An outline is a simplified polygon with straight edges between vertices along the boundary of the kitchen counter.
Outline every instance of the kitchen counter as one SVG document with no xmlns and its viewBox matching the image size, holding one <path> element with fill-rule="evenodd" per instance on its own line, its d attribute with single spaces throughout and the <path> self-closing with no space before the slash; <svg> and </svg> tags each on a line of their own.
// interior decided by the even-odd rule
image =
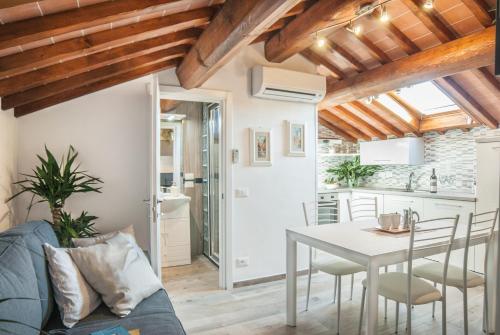
<svg viewBox="0 0 500 335">
<path fill-rule="evenodd" d="M 350 188 L 340 188 L 325 188 L 319 189 L 319 193 L 347 193 L 355 191 L 359 192 L 368 193 L 381 194 L 396 195 L 413 197 L 426 198 L 444 199 L 449 200 L 466 201 L 475 202 L 477 197 L 471 193 L 455 192 L 446 192 L 430 193 L 429 191 L 419 190 L 412 191 L 410 192 L 403 189 L 387 188 L 362 187 Z"/>
</svg>

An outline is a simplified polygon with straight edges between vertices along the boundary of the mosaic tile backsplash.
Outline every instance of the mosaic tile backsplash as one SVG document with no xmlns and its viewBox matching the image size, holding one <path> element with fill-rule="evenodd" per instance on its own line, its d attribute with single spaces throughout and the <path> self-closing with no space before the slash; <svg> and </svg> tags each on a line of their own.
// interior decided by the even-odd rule
<svg viewBox="0 0 500 335">
<path fill-rule="evenodd" d="M 466 132 L 459 130 L 451 130 L 442 135 L 436 132 L 425 133 L 423 136 L 425 145 L 425 164 L 417 166 L 405 166 L 397 165 L 385 166 L 372 177 L 367 178 L 361 182 L 359 186 L 393 188 L 404 188 L 408 181 L 408 177 L 411 172 L 415 172 L 416 189 L 428 190 L 432 169 L 435 168 L 438 179 L 438 191 L 475 193 L 476 165 L 475 139 L 482 137 L 500 136 L 500 129 L 491 130 L 484 127 L 478 127 Z M 320 140 L 318 144 L 318 159 L 319 187 L 324 186 L 324 180 L 329 175 L 326 170 L 346 160 L 352 160 L 354 156 L 345 155 L 335 156 L 329 153 L 335 148 L 336 152 L 345 152 L 349 153 L 352 148 L 343 149 L 343 146 L 349 146 L 344 142 Z M 322 133 L 320 128 L 320 139 Z"/>
</svg>

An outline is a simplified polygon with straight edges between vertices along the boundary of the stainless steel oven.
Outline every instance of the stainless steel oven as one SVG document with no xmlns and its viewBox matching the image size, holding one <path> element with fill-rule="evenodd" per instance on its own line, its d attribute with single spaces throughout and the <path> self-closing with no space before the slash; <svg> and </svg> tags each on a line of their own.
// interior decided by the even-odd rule
<svg viewBox="0 0 500 335">
<path fill-rule="evenodd" d="M 326 224 L 339 223 L 340 219 L 340 214 L 339 197 L 337 192 L 327 191 L 319 192 L 318 195 L 317 218 L 318 224 Z"/>
</svg>

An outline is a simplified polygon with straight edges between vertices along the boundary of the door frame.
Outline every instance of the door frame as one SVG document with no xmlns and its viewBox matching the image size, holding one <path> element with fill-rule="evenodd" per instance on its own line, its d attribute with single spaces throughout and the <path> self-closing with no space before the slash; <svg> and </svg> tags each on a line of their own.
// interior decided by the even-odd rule
<svg viewBox="0 0 500 335">
<path fill-rule="evenodd" d="M 233 289 L 232 272 L 232 188 L 233 171 L 231 158 L 232 140 L 232 117 L 233 109 L 231 92 L 217 90 L 201 89 L 196 89 L 186 90 L 180 87 L 160 84 L 158 100 L 165 99 L 213 103 L 219 103 L 221 107 L 222 121 L 221 119 L 222 129 L 220 186 L 221 194 L 219 211 L 220 215 L 219 240 L 220 245 L 219 258 L 219 287 L 223 289 Z M 158 264 L 161 266 L 161 257 L 156 255 Z M 159 241 L 160 236 L 156 232 L 155 240 Z"/>
</svg>

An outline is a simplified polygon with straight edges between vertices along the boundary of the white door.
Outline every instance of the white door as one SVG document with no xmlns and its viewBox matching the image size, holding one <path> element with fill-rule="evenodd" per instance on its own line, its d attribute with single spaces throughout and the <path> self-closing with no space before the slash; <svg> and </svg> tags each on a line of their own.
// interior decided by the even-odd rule
<svg viewBox="0 0 500 335">
<path fill-rule="evenodd" d="M 150 241 L 150 252 L 151 264 L 157 276 L 161 279 L 161 263 L 160 236 L 161 232 L 160 221 L 160 215 L 161 211 L 160 206 L 161 202 L 159 198 L 160 190 L 160 114 L 159 85 L 157 75 L 153 75 L 149 88 L 151 101 L 150 125 L 151 129 L 150 144 L 150 184 L 149 205 L 150 209 L 149 213 Z"/>
</svg>

